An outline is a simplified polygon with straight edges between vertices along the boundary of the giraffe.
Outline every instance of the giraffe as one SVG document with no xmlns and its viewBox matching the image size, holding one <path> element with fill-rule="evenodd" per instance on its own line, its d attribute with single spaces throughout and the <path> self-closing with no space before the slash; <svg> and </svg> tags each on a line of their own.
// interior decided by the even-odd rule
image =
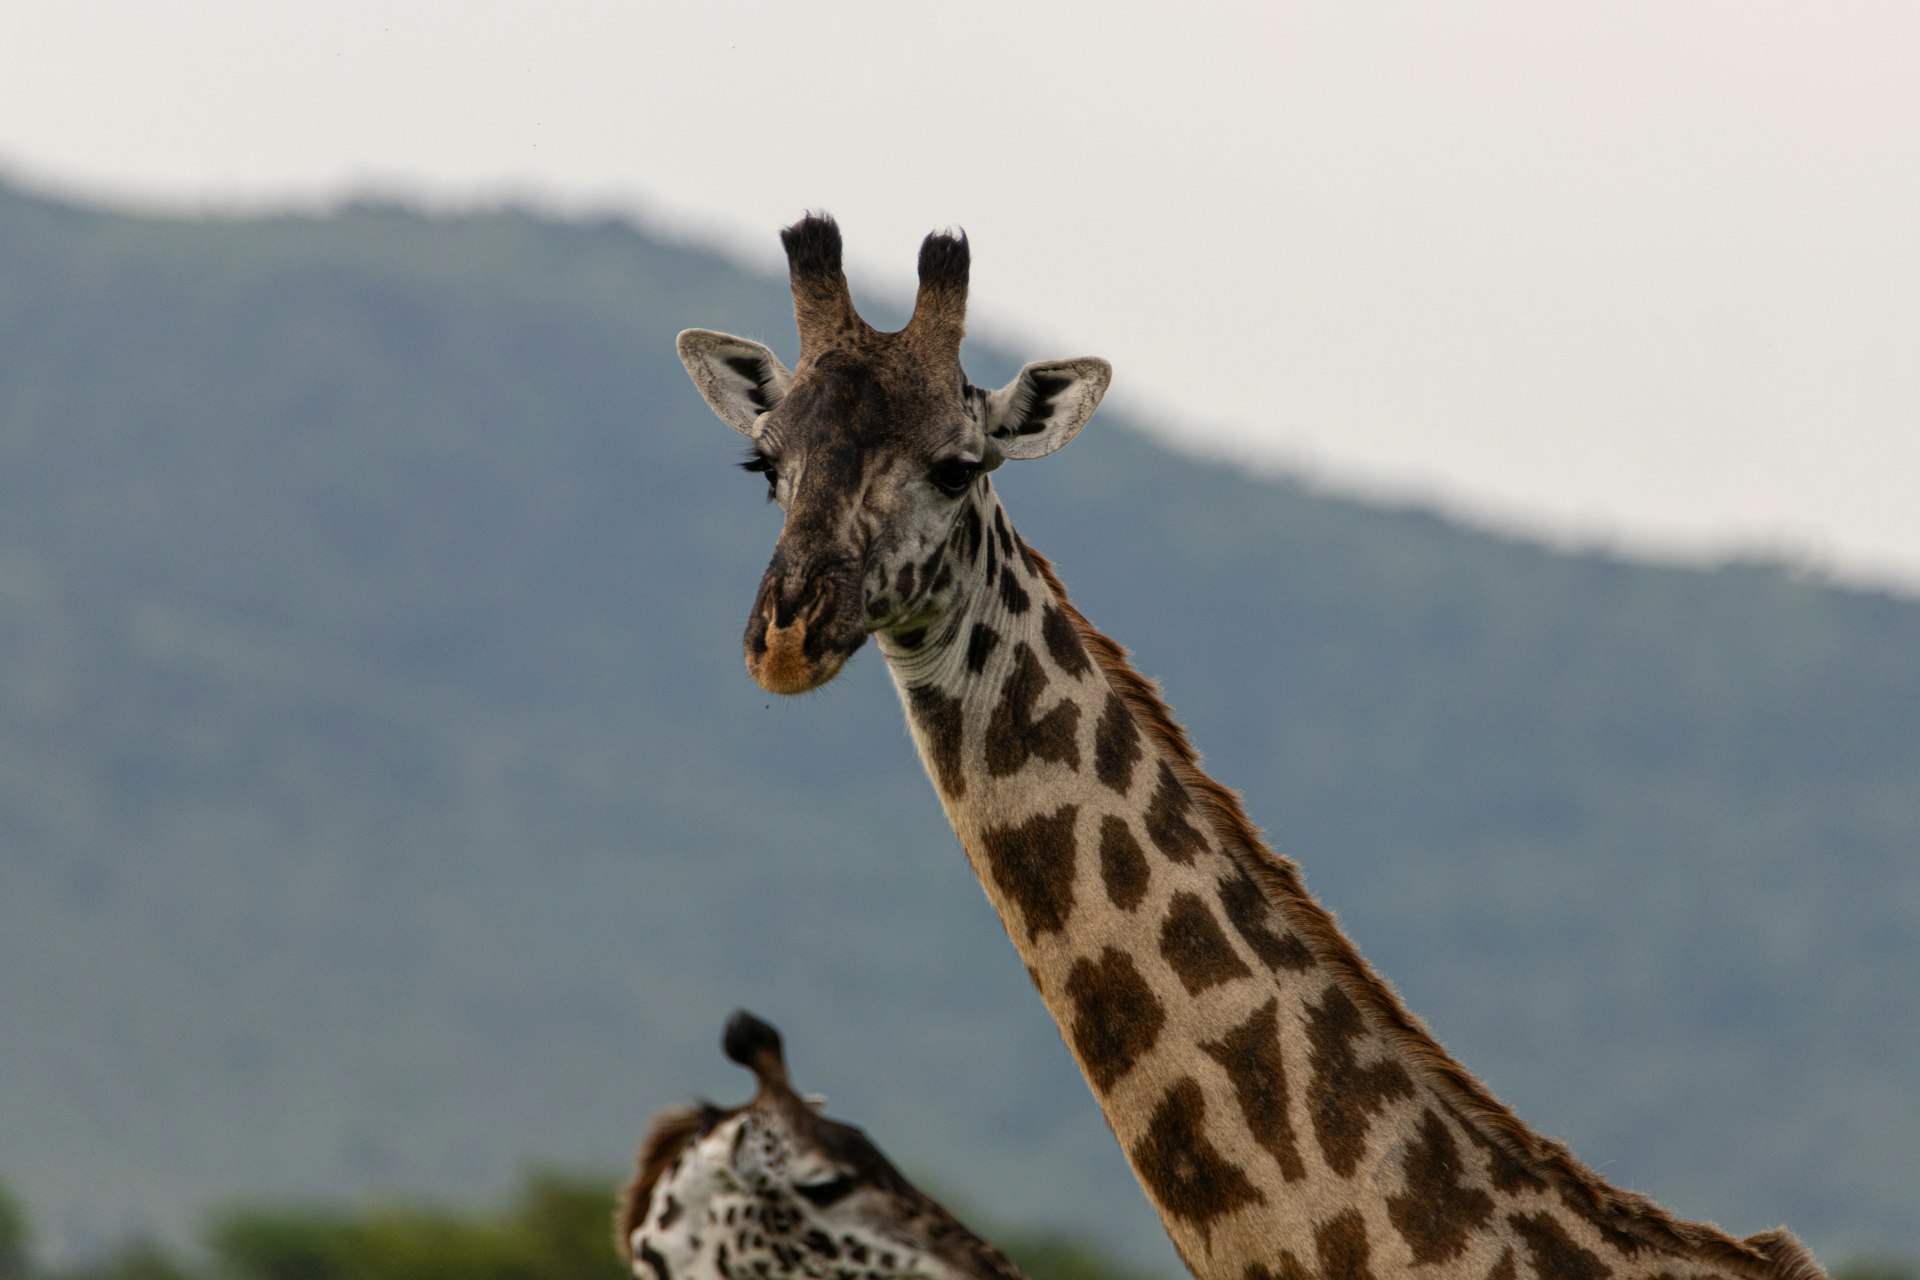
<svg viewBox="0 0 1920 1280">
<path fill-rule="evenodd" d="M 743 646 L 750 675 L 768 691 L 793 695 L 825 684 L 870 634 L 885 659 L 923 763 L 962 847 L 1179 1253 L 1200 1280 L 1454 1280 L 1805 1280 L 1825 1273 L 1784 1228 L 1740 1239 L 1609 1184 L 1559 1143 L 1534 1133 L 1442 1048 L 1306 889 L 1297 864 L 1269 849 L 1233 792 L 1211 778 L 1154 684 L 1074 607 L 1048 561 L 1015 534 L 989 474 L 1006 461 L 1040 458 L 1072 440 L 1105 394 L 1111 366 L 1095 357 L 1030 363 L 997 391 L 972 387 L 959 366 L 971 250 L 963 234 L 933 233 L 921 245 L 917 302 L 904 330 L 879 333 L 858 317 L 847 290 L 837 224 L 811 214 L 783 232 L 801 346 L 792 370 L 759 342 L 699 329 L 680 334 L 677 350 L 710 407 L 751 442 L 745 468 L 764 476 L 785 520 L 750 613 Z"/>
<path fill-rule="evenodd" d="M 752 1101 L 728 1110 L 708 1104 L 666 1109 L 653 1118 L 615 1212 L 615 1248 L 638 1280 L 1025 1280 L 1009 1260 L 903 1177 L 860 1129 L 825 1118 L 789 1082 L 780 1035 L 771 1025 L 741 1009 L 726 1024 L 722 1044 L 727 1057 L 754 1072 L 758 1088 Z"/>
</svg>

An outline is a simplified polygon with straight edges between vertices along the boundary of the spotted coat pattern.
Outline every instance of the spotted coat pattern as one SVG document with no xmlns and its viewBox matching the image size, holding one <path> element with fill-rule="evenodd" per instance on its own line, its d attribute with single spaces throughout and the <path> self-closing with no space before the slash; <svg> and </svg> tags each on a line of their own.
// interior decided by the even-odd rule
<svg viewBox="0 0 1920 1280">
<path fill-rule="evenodd" d="M 922 645 L 901 668 L 942 673 L 918 684 L 896 672 L 911 726 L 961 840 L 1182 1254 L 1199 1275 L 1237 1280 L 1327 1280 L 1393 1276 L 1609 1280 L 1791 1275 L 1758 1262 L 1738 1271 L 1746 1247 L 1732 1239 L 1705 1259 L 1631 1230 L 1631 1213 L 1599 1214 L 1579 1205 L 1493 1126 L 1478 1124 L 1368 999 L 1372 975 L 1331 962 L 1310 913 L 1296 917 L 1262 879 L 1266 851 L 1237 848 L 1211 824 L 1203 797 L 1143 712 L 1098 660 L 1031 550 L 994 554 L 994 587 L 985 588 L 986 557 L 1005 521 L 989 482 L 980 482 L 982 551 L 955 573 L 968 604 L 956 661 L 933 663 Z M 883 632 L 882 653 L 905 656 Z"/>
<path fill-rule="evenodd" d="M 959 840 L 1182 1255 L 1201 1280 L 1386 1280 L 1545 1280 L 1810 1280 L 1820 1269 L 1784 1232 L 1741 1241 L 1610 1186 L 1557 1145 L 1530 1132 L 1439 1047 L 1306 891 L 1296 865 L 1268 850 L 1231 793 L 1208 778 L 1154 686 L 1076 612 L 1045 562 L 1015 534 L 988 472 L 1003 459 L 1038 457 L 1078 431 L 1099 391 L 1067 422 L 1053 412 L 1100 361 L 1061 362 L 987 396 L 958 370 L 958 316 L 964 308 L 964 242 L 929 238 L 914 321 L 898 335 L 874 334 L 853 317 L 831 225 L 811 219 L 788 232 L 803 356 L 780 400 L 751 426 L 758 458 L 783 476 L 775 491 L 787 516 L 746 637 L 749 667 L 763 686 L 783 693 L 817 686 L 871 633 L 903 698 L 915 740 Z M 718 375 L 689 362 L 717 410 L 743 432 L 752 412 L 713 390 Z M 868 597 L 856 601 L 848 584 L 864 572 Z M 966 476 L 946 474 L 952 456 L 969 460 Z"/>
</svg>

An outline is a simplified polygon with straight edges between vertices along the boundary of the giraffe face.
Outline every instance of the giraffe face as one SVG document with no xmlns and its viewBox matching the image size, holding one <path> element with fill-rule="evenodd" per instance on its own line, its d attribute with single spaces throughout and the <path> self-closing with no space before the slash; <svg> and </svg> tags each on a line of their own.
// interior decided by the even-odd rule
<svg viewBox="0 0 1920 1280">
<path fill-rule="evenodd" d="M 762 1087 L 752 1103 L 728 1111 L 711 1106 L 677 1109 L 658 1116 L 643 1148 L 642 1169 L 621 1212 L 621 1243 L 637 1280 L 907 1280 L 1021 1280 L 1006 1260 L 908 1182 L 859 1129 L 824 1117 L 787 1084 L 774 1036 L 774 1063 L 752 1062 Z"/>
<path fill-rule="evenodd" d="M 974 500 L 979 478 L 1000 462 L 976 410 L 982 395 L 966 384 L 957 363 L 937 372 L 916 367 L 909 352 L 874 344 L 864 351 L 829 351 L 796 380 L 787 395 L 759 422 L 749 466 L 761 471 L 787 518 L 757 594 L 744 640 L 749 669 L 764 688 L 781 693 L 804 692 L 832 678 L 872 631 L 912 631 L 940 609 L 953 588 L 952 574 L 939 575 L 937 554 Z"/>
<path fill-rule="evenodd" d="M 705 1131 L 694 1136 L 655 1186 L 649 1210 L 627 1241 L 633 1272 L 641 1280 L 763 1280 L 767 1276 L 826 1277 L 841 1269 L 885 1275 L 908 1274 L 898 1268 L 899 1258 L 915 1254 L 883 1236 L 874 1221 L 886 1208 L 886 1188 L 875 1185 L 865 1169 L 811 1140 L 782 1108 L 755 1103 L 730 1113 L 712 1112 L 704 1117 Z M 884 1254 L 892 1264 L 883 1270 L 877 1265 Z"/>
<path fill-rule="evenodd" d="M 921 252 L 921 297 L 909 326 L 895 334 L 875 332 L 854 316 L 839 269 L 839 236 L 829 220 L 811 218 L 787 231 L 803 354 L 792 372 L 762 344 L 702 330 L 683 332 L 677 346 L 690 375 L 720 417 L 752 441 L 746 468 L 764 476 L 786 519 L 753 605 L 744 640 L 747 667 L 764 689 L 781 694 L 801 693 L 829 681 L 872 632 L 914 639 L 950 611 L 966 577 L 949 553 L 978 536 L 984 476 L 1005 460 L 1039 457 L 1065 444 L 1091 416 L 1111 377 L 1107 362 L 1091 358 L 1033 363 L 997 392 L 970 386 L 958 361 L 967 261 L 965 239 L 930 235 Z"/>
</svg>

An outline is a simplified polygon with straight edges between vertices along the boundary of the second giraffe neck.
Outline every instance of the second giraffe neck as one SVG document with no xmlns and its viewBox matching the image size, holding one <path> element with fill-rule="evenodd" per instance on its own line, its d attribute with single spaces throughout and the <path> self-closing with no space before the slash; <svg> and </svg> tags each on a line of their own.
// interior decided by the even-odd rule
<svg viewBox="0 0 1920 1280">
<path fill-rule="evenodd" d="M 1775 1275 L 1762 1256 L 1710 1227 L 1675 1222 L 1642 1198 L 1610 1188 L 1558 1148 L 1530 1134 L 1432 1041 L 1305 891 L 1293 864 L 1267 851 L 1231 793 L 1209 780 L 1152 686 L 1072 608 L 1046 562 L 1019 542 L 989 486 L 979 501 L 985 540 L 957 609 L 909 645 L 880 640 L 926 767 L 971 863 L 1183 1258 L 1202 1280 L 1274 1280 L 1333 1275 L 1524 1276 L 1553 1262 L 1606 1267 L 1593 1275 Z M 1708 1261 L 1694 1268 L 1682 1250 L 1704 1239 Z"/>
</svg>

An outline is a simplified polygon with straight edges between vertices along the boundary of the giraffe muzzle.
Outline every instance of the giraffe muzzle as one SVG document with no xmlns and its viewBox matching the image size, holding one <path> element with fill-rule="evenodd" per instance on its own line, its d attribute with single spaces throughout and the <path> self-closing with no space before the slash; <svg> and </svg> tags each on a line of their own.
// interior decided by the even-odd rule
<svg viewBox="0 0 1920 1280">
<path fill-rule="evenodd" d="M 857 573 L 825 568 L 802 575 L 788 575 L 770 567 L 762 582 L 744 638 L 745 661 L 750 674 L 763 689 L 783 696 L 804 693 L 829 682 L 866 639 Z"/>
</svg>

